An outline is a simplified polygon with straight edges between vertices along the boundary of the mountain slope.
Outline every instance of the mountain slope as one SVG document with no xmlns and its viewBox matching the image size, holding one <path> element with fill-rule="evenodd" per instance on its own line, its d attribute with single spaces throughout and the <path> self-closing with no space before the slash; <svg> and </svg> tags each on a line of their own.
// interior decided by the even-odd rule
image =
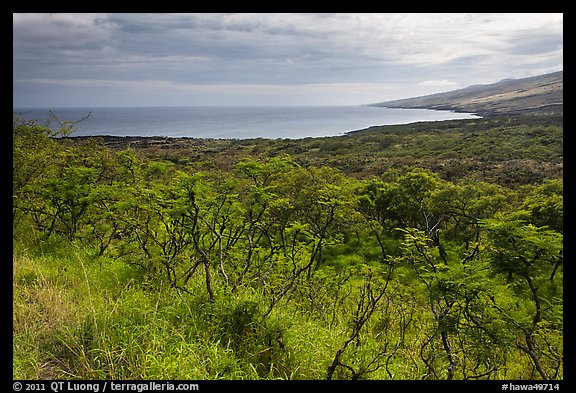
<svg viewBox="0 0 576 393">
<path fill-rule="evenodd" d="M 482 116 L 544 112 L 563 112 L 563 71 L 521 79 L 506 79 L 493 84 L 483 85 L 475 85 L 453 91 L 418 97 L 371 104 L 370 106 L 374 106 L 394 108 L 419 108 L 445 110 L 476 113 Z"/>
</svg>

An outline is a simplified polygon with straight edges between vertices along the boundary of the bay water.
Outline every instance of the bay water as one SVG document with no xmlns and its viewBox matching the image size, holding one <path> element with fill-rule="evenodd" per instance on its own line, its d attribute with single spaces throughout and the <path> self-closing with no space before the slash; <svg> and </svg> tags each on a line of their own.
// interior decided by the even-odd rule
<svg viewBox="0 0 576 393">
<path fill-rule="evenodd" d="M 475 114 L 419 109 L 404 109 L 363 106 L 311 106 L 307 107 L 137 107 L 59 108 L 51 110 L 63 121 L 76 121 L 90 114 L 88 118 L 75 125 L 76 130 L 71 136 L 109 135 L 116 136 L 153 136 L 236 139 L 266 138 L 270 139 L 287 138 L 294 139 L 342 135 L 347 132 L 379 125 L 406 124 L 421 121 L 434 121 L 478 118 Z M 15 114 L 24 119 L 36 119 L 41 123 L 50 118 L 48 108 L 12 108 Z M 51 127 L 57 126 L 57 122 L 51 121 Z"/>
</svg>

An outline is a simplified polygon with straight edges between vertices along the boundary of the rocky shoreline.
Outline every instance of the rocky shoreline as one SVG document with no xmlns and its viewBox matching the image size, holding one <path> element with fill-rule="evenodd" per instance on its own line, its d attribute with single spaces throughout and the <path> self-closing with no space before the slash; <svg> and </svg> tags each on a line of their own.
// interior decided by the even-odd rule
<svg viewBox="0 0 576 393">
<path fill-rule="evenodd" d="M 114 150 L 123 150 L 129 147 L 139 149 L 155 148 L 160 149 L 169 149 L 186 148 L 204 146 L 208 140 L 199 138 L 187 137 L 144 136 L 122 136 L 98 135 L 96 136 L 72 136 L 61 139 L 67 139 L 79 141 L 88 140 L 95 140 L 102 143 L 105 146 Z"/>
</svg>

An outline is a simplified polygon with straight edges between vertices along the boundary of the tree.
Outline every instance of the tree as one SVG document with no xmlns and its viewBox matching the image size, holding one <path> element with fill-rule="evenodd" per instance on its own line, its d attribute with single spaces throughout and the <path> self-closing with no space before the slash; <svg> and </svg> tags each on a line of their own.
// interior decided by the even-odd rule
<svg viewBox="0 0 576 393">
<path fill-rule="evenodd" d="M 558 378 L 562 364 L 562 350 L 560 337 L 562 337 L 562 291 L 560 274 L 562 263 L 562 234 L 544 227 L 539 227 L 504 216 L 500 218 L 482 220 L 480 225 L 488 231 L 490 240 L 489 256 L 492 267 L 496 273 L 504 276 L 507 283 L 513 287 L 516 293 L 522 300 L 519 306 L 502 306 L 495 300 L 495 305 L 509 324 L 509 328 L 520 333 L 523 337 L 523 342 L 517 342 L 515 346 L 529 356 L 535 368 L 542 379 Z"/>
<path fill-rule="evenodd" d="M 361 267 L 361 276 L 363 280 L 356 300 L 349 331 L 349 335 L 335 354 L 332 362 L 328 368 L 326 379 L 331 380 L 338 367 L 345 369 L 350 372 L 351 379 L 356 380 L 361 379 L 364 375 L 377 370 L 383 365 L 381 361 L 386 353 L 376 353 L 367 363 L 356 366 L 344 362 L 343 358 L 345 353 L 351 344 L 355 343 L 356 347 L 361 346 L 361 335 L 379 306 L 382 300 L 385 295 L 393 273 L 394 267 L 389 265 L 386 273 L 382 276 L 373 273 L 373 268 L 366 266 Z"/>
<path fill-rule="evenodd" d="M 310 262 L 306 272 L 308 278 L 319 268 L 322 262 L 322 254 L 325 246 L 342 242 L 342 234 L 354 227 L 361 217 L 356 210 L 357 200 L 355 184 L 339 171 L 328 167 L 316 168 L 312 167 L 300 173 L 298 177 L 292 177 L 289 186 L 292 191 L 290 195 L 298 221 L 306 225 L 313 238 L 310 251 Z"/>
<path fill-rule="evenodd" d="M 443 185 L 437 176 L 430 171 L 414 168 L 401 175 L 394 170 L 384 174 L 382 179 L 372 179 L 360 192 L 361 196 L 359 206 L 360 211 L 369 221 L 372 233 L 375 237 L 380 247 L 383 261 L 389 257 L 389 253 L 384 244 L 384 238 L 395 236 L 395 228 L 421 228 L 432 236 L 436 236 L 439 228 L 445 218 L 444 213 L 433 208 L 430 203 L 430 196 Z"/>
<path fill-rule="evenodd" d="M 522 207 L 529 212 L 528 221 L 538 227 L 545 226 L 558 232 L 563 233 L 563 184 L 562 180 L 548 180 L 541 185 L 535 188 L 524 200 Z"/>
<path fill-rule="evenodd" d="M 483 256 L 484 246 L 480 243 L 476 248 L 472 258 L 469 251 L 459 248 L 449 250 L 447 261 L 442 257 L 437 245 L 424 231 L 410 228 L 403 230 L 404 242 L 402 255 L 398 259 L 398 263 L 408 263 L 416 275 L 423 298 L 427 300 L 427 306 L 422 310 L 431 314 L 433 323 L 426 333 L 420 348 L 420 357 L 427 369 L 426 377 L 453 379 L 459 377 L 469 379 L 487 378 L 505 365 L 507 348 L 513 340 L 494 302 L 508 301 L 510 294 L 505 285 L 492 277 L 489 263 Z M 438 358 L 436 353 L 444 353 L 444 358 Z"/>
<path fill-rule="evenodd" d="M 61 175 L 45 179 L 42 184 L 30 185 L 24 188 L 27 200 L 25 209 L 32 214 L 38 228 L 43 231 L 47 239 L 55 232 L 66 235 L 69 240 L 73 240 L 84 223 L 85 217 L 89 215 L 88 211 L 92 207 L 93 197 L 92 193 L 98 172 L 94 169 L 81 166 L 71 166 L 63 169 Z"/>
<path fill-rule="evenodd" d="M 51 131 L 48 127 L 40 125 L 33 121 L 28 122 L 21 120 L 16 120 L 13 125 L 13 141 L 12 158 L 13 170 L 12 174 L 13 188 L 13 220 L 16 220 L 17 212 L 31 208 L 24 205 L 27 198 L 27 194 L 45 180 L 45 178 L 53 176 L 57 172 L 62 150 L 61 145 L 51 138 Z"/>
</svg>

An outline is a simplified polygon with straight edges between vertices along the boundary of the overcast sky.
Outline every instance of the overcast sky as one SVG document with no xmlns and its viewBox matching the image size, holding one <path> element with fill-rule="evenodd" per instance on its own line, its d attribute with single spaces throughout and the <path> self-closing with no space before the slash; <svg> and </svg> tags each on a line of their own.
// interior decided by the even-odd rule
<svg viewBox="0 0 576 393">
<path fill-rule="evenodd" d="M 256 105 L 357 105 L 447 91 L 479 83 L 492 83 L 505 78 L 520 78 L 563 70 L 563 14 L 267 14 L 13 14 L 13 107 L 173 106 Z"/>
</svg>

